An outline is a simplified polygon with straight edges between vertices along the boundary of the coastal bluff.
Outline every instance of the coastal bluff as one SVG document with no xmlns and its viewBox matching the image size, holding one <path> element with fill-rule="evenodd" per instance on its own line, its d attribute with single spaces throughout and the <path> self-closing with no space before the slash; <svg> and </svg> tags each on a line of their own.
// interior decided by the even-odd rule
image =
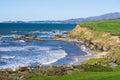
<svg viewBox="0 0 120 80">
<path fill-rule="evenodd" d="M 67 38 L 72 39 L 76 39 L 80 41 L 84 41 L 82 42 L 84 43 L 86 47 L 90 48 L 91 50 L 102 51 L 103 52 L 104 51 L 108 51 L 112 50 L 120 44 L 120 40 L 119 36 L 112 36 L 110 32 L 100 32 L 95 30 L 91 28 L 80 26 L 78 23 L 74 29 L 67 33 Z"/>
</svg>

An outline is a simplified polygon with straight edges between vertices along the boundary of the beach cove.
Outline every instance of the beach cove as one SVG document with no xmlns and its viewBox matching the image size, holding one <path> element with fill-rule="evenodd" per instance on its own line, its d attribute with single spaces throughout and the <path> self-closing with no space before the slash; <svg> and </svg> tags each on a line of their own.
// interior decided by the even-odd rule
<svg viewBox="0 0 120 80">
<path fill-rule="evenodd" d="M 39 64 L 47 65 L 50 64 L 56 65 L 67 64 L 77 64 L 82 62 L 87 59 L 90 55 L 88 57 L 87 52 L 85 46 L 82 45 L 75 42 L 64 41 L 62 40 L 55 40 L 50 38 L 52 37 L 50 36 L 59 34 L 64 35 L 66 35 L 67 32 L 71 30 L 75 27 L 75 24 L 38 24 L 20 23 L 1 23 L 0 26 L 1 29 L 0 34 L 2 34 L 0 38 L 0 68 L 12 68 L 14 69 L 18 67 L 29 66 L 35 66 Z M 7 26 L 8 30 L 7 32 L 6 28 Z M 26 28 L 24 27 L 25 25 L 26 27 Z M 4 26 L 6 27 L 1 27 Z M 90 54 L 89 51 L 88 53 Z"/>
</svg>

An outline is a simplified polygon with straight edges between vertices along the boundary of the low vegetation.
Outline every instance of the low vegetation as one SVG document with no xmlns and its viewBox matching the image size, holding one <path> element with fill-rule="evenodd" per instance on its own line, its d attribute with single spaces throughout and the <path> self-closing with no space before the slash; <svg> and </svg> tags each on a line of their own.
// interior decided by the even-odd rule
<svg viewBox="0 0 120 80">
<path fill-rule="evenodd" d="M 84 61 L 83 64 L 93 64 L 94 66 L 94 64 L 107 63 L 109 62 L 109 59 L 107 58 L 91 58 L 91 59 Z"/>
<path fill-rule="evenodd" d="M 69 75 L 59 76 L 54 76 L 40 77 L 35 77 L 28 80 L 119 80 L 120 78 L 119 74 L 120 76 L 120 72 L 84 72 L 74 71 L 73 73 Z"/>
<path fill-rule="evenodd" d="M 90 28 L 95 30 L 98 31 L 107 32 L 105 31 L 110 32 L 114 34 L 120 34 L 120 19 L 112 19 L 110 20 L 100 20 L 96 21 L 84 22 L 79 23 L 80 25 L 81 26 Z"/>
<path fill-rule="evenodd" d="M 120 46 L 119 46 L 114 49 L 115 50 L 110 51 L 108 55 L 111 60 L 120 65 Z"/>
</svg>

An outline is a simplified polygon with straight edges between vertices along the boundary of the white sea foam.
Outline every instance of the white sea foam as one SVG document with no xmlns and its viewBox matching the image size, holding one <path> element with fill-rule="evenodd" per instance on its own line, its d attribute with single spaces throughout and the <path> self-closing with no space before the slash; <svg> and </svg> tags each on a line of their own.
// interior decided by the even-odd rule
<svg viewBox="0 0 120 80">
<path fill-rule="evenodd" d="M 37 37 L 51 37 L 51 35 L 40 35 Z"/>
<path fill-rule="evenodd" d="M 6 65 L 4 65 L 0 66 L 0 68 L 14 68 L 12 69 L 23 66 L 29 66 L 32 62 L 32 64 L 36 63 L 41 64 L 50 64 L 55 62 L 62 58 L 64 58 L 67 54 L 64 50 L 60 49 L 58 50 L 46 50 L 45 53 L 40 54 L 35 56 L 27 57 L 22 57 L 18 56 L 20 57 L 14 57 L 18 60 L 16 61 L 17 60 L 12 61 L 8 61 Z"/>
<path fill-rule="evenodd" d="M 43 31 L 33 31 L 28 33 L 32 34 L 30 33 L 35 34 L 39 33 L 42 34 L 51 34 L 53 32 Z"/>
<path fill-rule="evenodd" d="M 11 31 L 11 33 L 17 33 L 17 31 Z"/>
<path fill-rule="evenodd" d="M 92 55 L 90 51 L 91 50 L 89 50 L 84 46 L 86 45 L 81 45 L 80 47 L 82 48 L 80 49 L 88 54 L 84 56 L 88 56 Z"/>
<path fill-rule="evenodd" d="M 15 56 L 1 56 L 0 58 L 3 59 L 15 58 Z"/>
<path fill-rule="evenodd" d="M 23 40 L 19 40 L 19 42 L 26 42 Z"/>
<path fill-rule="evenodd" d="M 63 50 L 62 49 L 58 50 L 48 51 L 45 52 L 49 53 L 48 56 L 49 57 L 45 57 L 47 58 L 40 61 L 42 62 L 39 63 L 44 64 L 50 64 L 55 62 L 62 58 L 66 57 L 67 53 Z"/>
<path fill-rule="evenodd" d="M 3 35 L 2 38 L 7 37 L 5 38 L 11 37 L 15 36 L 13 35 L 20 36 L 22 35 L 10 34 L 12 35 Z"/>
<path fill-rule="evenodd" d="M 52 34 L 50 35 L 55 34 L 62 34 L 68 32 L 64 30 L 65 31 L 58 30 L 55 30 L 51 31 L 33 31 L 29 33 L 36 34 L 36 33 L 45 34 Z"/>
<path fill-rule="evenodd" d="M 21 47 L 0 47 L 0 51 L 20 51 L 25 49 Z"/>
</svg>

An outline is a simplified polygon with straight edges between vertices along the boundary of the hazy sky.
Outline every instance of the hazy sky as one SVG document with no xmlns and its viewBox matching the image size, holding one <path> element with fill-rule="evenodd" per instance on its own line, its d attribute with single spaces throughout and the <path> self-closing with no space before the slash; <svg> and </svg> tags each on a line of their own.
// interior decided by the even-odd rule
<svg viewBox="0 0 120 80">
<path fill-rule="evenodd" d="M 112 12 L 120 12 L 120 0 L 0 0 L 0 21 L 13 20 L 13 21 L 20 20 L 28 21 L 37 20 L 61 20 L 75 18 L 86 17 L 99 15 Z"/>
</svg>

